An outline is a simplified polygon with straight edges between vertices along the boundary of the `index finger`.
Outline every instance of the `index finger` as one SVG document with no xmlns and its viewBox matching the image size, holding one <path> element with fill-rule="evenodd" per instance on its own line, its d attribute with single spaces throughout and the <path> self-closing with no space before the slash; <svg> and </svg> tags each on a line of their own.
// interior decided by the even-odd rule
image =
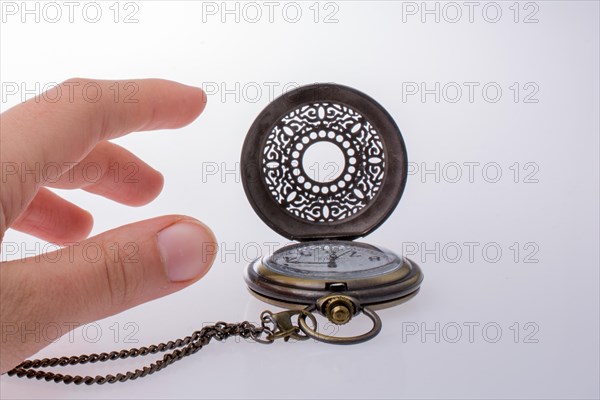
<svg viewBox="0 0 600 400">
<path fill-rule="evenodd" d="M 2 161 L 2 191 L 0 199 L 5 221 L 0 221 L 5 229 L 31 200 L 40 185 L 44 184 L 44 175 L 39 173 L 51 162 L 54 171 L 58 169 L 63 173 L 89 153 L 99 141 L 111 139 L 136 131 L 183 127 L 193 121 L 204 109 L 207 98 L 201 89 L 166 80 L 151 79 L 122 81 L 90 80 L 77 78 L 66 81 L 35 98 L 11 108 L 0 116 L 0 130 L 1 136 L 0 157 Z"/>
</svg>

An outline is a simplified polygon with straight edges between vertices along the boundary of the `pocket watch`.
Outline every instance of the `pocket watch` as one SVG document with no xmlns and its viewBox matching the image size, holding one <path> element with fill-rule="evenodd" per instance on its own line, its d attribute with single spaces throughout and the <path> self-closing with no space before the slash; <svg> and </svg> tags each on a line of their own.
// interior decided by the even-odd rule
<svg viewBox="0 0 600 400">
<path fill-rule="evenodd" d="M 241 159 L 242 182 L 249 201 L 258 216 L 276 232 L 298 243 L 287 246 L 251 263 L 245 271 L 245 280 L 251 293 L 268 302 L 289 307 L 305 306 L 306 313 L 299 313 L 298 327 L 302 334 L 321 341 L 338 344 L 351 344 L 370 339 L 381 330 L 381 322 L 374 309 L 403 302 L 416 294 L 424 277 L 417 264 L 386 249 L 354 240 L 375 230 L 390 216 L 401 198 L 407 178 L 407 153 L 400 131 L 389 113 L 369 96 L 349 87 L 332 84 L 315 84 L 298 88 L 280 97 L 268 105 L 257 118 L 246 136 Z M 345 324 L 354 316 L 362 312 L 372 320 L 373 328 L 363 335 L 348 337 L 329 336 L 319 333 L 307 325 L 306 317 L 317 310 L 335 324 Z M 309 172 L 305 158 L 311 149 L 325 144 L 329 150 L 326 159 L 333 159 L 336 152 L 343 155 L 333 174 L 320 179 Z"/>
<path fill-rule="evenodd" d="M 241 155 L 241 170 L 243 186 L 249 201 L 258 216 L 277 233 L 296 242 L 255 260 L 247 266 L 244 277 L 250 292 L 266 302 L 282 306 L 288 310 L 275 313 L 267 310 L 262 313 L 260 326 L 246 321 L 235 323 L 218 322 L 196 331 L 184 338 L 155 345 L 96 354 L 27 360 L 7 373 L 11 376 L 33 378 L 46 381 L 89 385 L 122 382 L 140 378 L 161 370 L 186 356 L 196 353 L 213 339 L 220 341 L 235 335 L 269 345 L 278 339 L 315 340 L 336 344 L 355 344 L 371 339 L 381 331 L 382 323 L 375 310 L 404 302 L 418 293 L 423 277 L 422 271 L 416 263 L 389 250 L 355 240 L 377 229 L 392 213 L 401 198 L 407 178 L 407 153 L 400 131 L 389 113 L 369 96 L 349 87 L 333 84 L 314 84 L 295 89 L 274 100 L 257 117 L 246 136 Z M 165 352 L 162 357 L 147 366 L 132 371 L 95 377 L 55 373 L 44 368 L 109 361 Z M 350 337 L 327 335 L 319 331 L 315 313 L 320 313 L 336 325 L 346 324 L 361 313 L 370 318 L 372 325 L 366 333 Z M 313 147 L 326 145 L 341 159 L 333 174 L 316 178 L 306 167 L 305 157 Z"/>
</svg>

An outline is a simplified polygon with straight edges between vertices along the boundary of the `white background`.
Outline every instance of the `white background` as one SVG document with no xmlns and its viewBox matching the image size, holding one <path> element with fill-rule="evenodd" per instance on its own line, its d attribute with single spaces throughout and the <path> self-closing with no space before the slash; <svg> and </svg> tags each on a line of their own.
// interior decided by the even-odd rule
<svg viewBox="0 0 600 400">
<path fill-rule="evenodd" d="M 133 134 L 117 141 L 161 171 L 167 180 L 160 198 L 142 208 L 130 208 L 80 191 L 60 193 L 95 214 L 94 234 L 137 220 L 170 213 L 189 214 L 212 226 L 223 250 L 208 276 L 190 288 L 99 322 L 87 330 L 80 329 L 39 353 L 39 357 L 107 351 L 175 339 L 216 320 L 256 322 L 265 305 L 247 293 L 241 273 L 258 248 L 265 250 L 270 242 L 287 243 L 253 213 L 237 176 L 220 172 L 235 169 L 247 129 L 264 106 L 285 87 L 318 82 L 335 82 L 355 87 L 377 99 L 393 115 L 404 135 L 412 167 L 404 197 L 390 219 L 364 241 L 405 253 L 421 265 L 426 275 L 420 294 L 408 303 L 380 312 L 385 327 L 377 338 L 361 345 L 341 347 L 312 342 L 264 345 L 232 340 L 211 346 L 153 376 L 133 382 L 99 387 L 73 387 L 1 376 L 1 398 L 599 398 L 599 210 L 599 7 L 597 1 L 557 1 L 477 3 L 470 22 L 469 8 L 462 3 L 426 3 L 441 15 L 422 14 L 423 3 L 344 1 L 318 4 L 318 17 L 313 2 L 297 2 L 303 16 L 293 24 L 294 10 L 279 2 L 270 21 L 267 6 L 259 2 L 263 18 L 254 24 L 255 11 L 239 3 L 239 23 L 232 14 L 221 22 L 223 4 L 216 2 L 217 15 L 206 14 L 200 1 L 139 1 L 120 5 L 116 24 L 113 1 L 99 2 L 102 16 L 96 24 L 85 20 L 80 2 L 70 23 L 67 9 L 61 1 L 62 19 L 52 24 L 55 13 L 39 2 L 40 22 L 30 15 L 23 24 L 21 1 L 17 15 L 2 15 L 1 50 L 2 110 L 12 107 L 48 84 L 77 76 L 102 79 L 163 78 L 213 89 L 204 114 L 191 125 L 181 130 Z M 117 373 L 151 360 L 65 369 L 70 373 Z M 10 230 L 4 240 L 30 250 L 45 243 Z M 415 85 L 432 89 L 440 82 L 440 98 L 406 94 Z M 357 318 L 349 333 L 368 328 L 366 320 Z M 465 81 L 477 83 L 471 102 Z M 462 97 L 453 103 L 455 83 L 463 89 Z M 434 171 L 439 162 L 439 173 L 422 174 L 423 167 Z M 122 21 L 133 10 L 135 23 Z M 495 103 L 493 86 L 503 91 Z M 9 96 L 6 85 L 20 89 Z M 481 88 L 492 83 L 486 98 Z M 493 24 L 497 7 L 503 12 Z M 3 254 L 2 260 L 22 257 Z M 472 258 L 468 243 L 475 242 Z"/>
</svg>

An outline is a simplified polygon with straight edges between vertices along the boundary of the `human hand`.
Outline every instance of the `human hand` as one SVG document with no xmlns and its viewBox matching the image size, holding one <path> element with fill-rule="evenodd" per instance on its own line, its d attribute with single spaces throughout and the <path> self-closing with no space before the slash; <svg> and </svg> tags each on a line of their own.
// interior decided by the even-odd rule
<svg viewBox="0 0 600 400">
<path fill-rule="evenodd" d="M 128 151 L 108 140 L 136 131 L 183 127 L 192 122 L 204 109 L 207 98 L 201 89 L 163 80 L 142 80 L 123 82 L 75 79 L 64 82 L 41 96 L 16 106 L 0 115 L 2 178 L 0 196 L 0 242 L 9 227 L 52 242 L 69 246 L 43 257 L 35 257 L 0 263 L 0 318 L 2 325 L 2 340 L 0 348 L 0 373 L 6 372 L 50 343 L 31 331 L 44 331 L 45 326 L 73 327 L 73 322 L 82 325 L 177 291 L 199 280 L 213 264 L 217 241 L 209 228 L 191 217 L 173 215 L 160 217 L 123 226 L 82 241 L 90 233 L 93 221 L 91 214 L 48 190 L 45 186 L 66 189 L 82 189 L 128 205 L 137 206 L 148 203 L 160 193 L 163 185 L 163 176 Z M 106 172 L 114 165 L 136 165 L 136 179 L 125 182 Z M 137 91 L 134 103 L 115 98 L 113 90 L 115 85 L 133 84 Z M 105 174 L 91 182 L 85 178 L 84 169 L 93 162 Z M 91 84 L 104 94 L 95 102 L 90 101 L 83 89 Z M 93 261 L 82 252 L 91 245 L 101 251 Z M 55 176 L 43 176 L 51 171 Z"/>
</svg>

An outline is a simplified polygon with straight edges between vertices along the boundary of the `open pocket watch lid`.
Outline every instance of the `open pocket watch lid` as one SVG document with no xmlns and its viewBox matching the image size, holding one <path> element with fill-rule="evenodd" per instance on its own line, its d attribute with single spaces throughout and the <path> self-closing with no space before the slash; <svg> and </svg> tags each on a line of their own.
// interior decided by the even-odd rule
<svg viewBox="0 0 600 400">
<path fill-rule="evenodd" d="M 324 239 L 350 240 L 367 235 L 383 223 L 394 210 L 402 195 L 407 177 L 407 158 L 406 149 L 399 129 L 387 111 L 371 97 L 352 88 L 334 84 L 313 84 L 290 91 L 271 102 L 258 116 L 248 132 L 242 149 L 241 166 L 243 187 L 251 205 L 260 218 L 276 232 L 290 239 L 302 241 Z M 321 142 L 332 144 L 343 154 L 343 165 L 337 166 L 339 171 L 333 179 L 322 182 L 313 178 L 303 166 L 303 158 L 310 147 Z"/>
</svg>

